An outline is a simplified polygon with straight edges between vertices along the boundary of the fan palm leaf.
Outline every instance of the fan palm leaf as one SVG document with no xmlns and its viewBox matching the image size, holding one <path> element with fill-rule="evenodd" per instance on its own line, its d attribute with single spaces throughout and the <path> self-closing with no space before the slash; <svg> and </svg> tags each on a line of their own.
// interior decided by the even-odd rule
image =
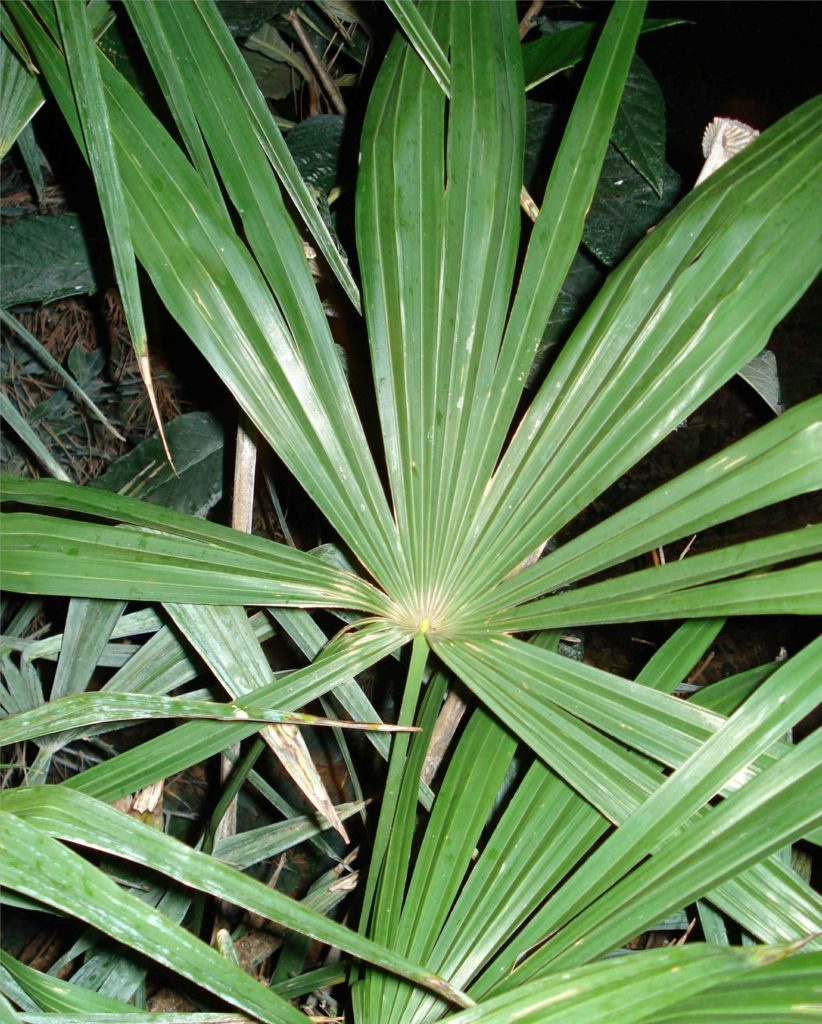
<svg viewBox="0 0 822 1024">
<path fill-rule="evenodd" d="M 4 481 L 5 497 L 19 509 L 3 517 L 3 582 L 10 591 L 195 605 L 332 608 L 364 616 L 309 665 L 238 695 L 232 704 L 247 721 L 190 721 L 66 781 L 55 793 L 21 790 L 3 800 L 14 859 L 11 886 L 28 898 L 71 909 L 54 878 L 30 881 L 21 865 L 26 842 L 86 873 L 54 836 L 157 867 L 223 900 L 274 913 L 239 873 L 116 820 L 101 804 L 185 768 L 260 730 L 260 722 L 330 692 L 408 643 L 412 647 L 399 723 L 420 725 L 421 739 L 394 738 L 364 903 L 360 935 L 289 912 L 292 925 L 466 1007 L 462 985 L 483 1003 L 453 1021 L 531 1019 L 560 994 L 559 971 L 602 957 L 673 908 L 705 895 L 769 942 L 798 938 L 818 925 L 819 909 L 808 890 L 772 864 L 774 852 L 821 825 L 805 794 L 820 781 L 814 736 L 791 748 L 777 738 L 808 711 L 818 643 L 794 658 L 732 716 L 672 697 L 673 685 L 626 681 L 560 657 L 531 632 L 592 623 L 822 611 L 818 525 L 594 582 L 584 580 L 664 543 L 822 485 L 822 405 L 815 399 L 537 560 L 547 543 L 757 353 L 819 271 L 819 101 L 808 102 L 764 133 L 656 226 L 606 282 L 533 396 L 525 387 L 529 369 L 583 231 L 643 16 L 643 3 L 614 4 L 588 66 L 530 235 L 524 242 L 519 208 L 524 150 L 524 80 L 514 4 L 441 2 L 397 7 L 413 41 L 396 36 L 378 73 L 362 131 L 355 232 L 381 443 L 371 447 L 288 206 L 316 233 L 342 289 L 356 302 L 354 281 L 319 218 L 226 27 L 210 1 L 125 4 L 179 126 L 182 146 L 98 50 L 96 71 L 113 153 L 107 207 L 169 310 L 343 541 L 357 570 L 339 570 L 315 556 L 105 492 L 49 481 Z M 647 966 L 593 965 L 579 973 L 580 1019 L 601 1019 L 615 975 L 626 994 L 621 1021 L 676 1007 L 680 989 L 653 1003 L 647 993 L 676 974 L 733 989 L 735 973 L 762 965 L 761 955 L 693 950 L 647 958 Z M 54 4 L 9 0 L 6 7 L 83 152 L 87 135 Z M 480 704 L 452 756 L 413 870 L 414 817 L 425 750 L 445 687 L 460 679 Z M 361 1021 L 431 1021 L 449 1013 L 445 1002 L 368 968 L 354 984 L 354 1007 Z M 518 743 L 536 758 L 497 826 L 500 842 L 538 887 L 504 889 L 498 853 L 481 835 Z M 264 1020 L 295 1015 L 224 968 L 206 988 Z M 173 929 L 165 962 L 196 982 L 214 958 L 198 947 L 188 960 Z M 533 851 L 548 807 L 554 817 L 553 870 Z M 785 905 L 757 926 L 768 885 L 784 885 Z M 124 939 L 93 899 L 79 916 Z M 474 933 L 503 907 L 505 920 L 484 939 Z M 484 847 L 474 874 L 464 881 L 476 845 Z M 208 620 L 178 607 L 177 623 Z M 451 673 L 424 678 L 434 658 Z M 136 922 L 140 910 L 122 898 L 122 913 Z M 489 890 L 483 921 L 470 910 Z"/>
</svg>

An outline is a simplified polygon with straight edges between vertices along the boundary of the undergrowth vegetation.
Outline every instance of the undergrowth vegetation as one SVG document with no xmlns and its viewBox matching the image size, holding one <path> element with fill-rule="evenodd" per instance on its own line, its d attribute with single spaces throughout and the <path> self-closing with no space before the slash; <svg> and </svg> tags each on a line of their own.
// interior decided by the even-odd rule
<svg viewBox="0 0 822 1024">
<path fill-rule="evenodd" d="M 107 51 L 108 4 L 10 0 L 2 8 L 9 146 L 49 93 L 92 172 L 138 369 L 151 390 L 151 366 L 138 271 L 232 396 L 239 414 L 230 527 L 206 518 L 221 496 L 222 432 L 203 412 L 188 413 L 84 487 L 8 412 L 51 478 L 3 475 L 4 626 L 2 846 L 5 913 L 59 927 L 68 941 L 44 971 L 0 953 L 1 1021 L 187 1021 L 343 1019 L 362 1023 L 786 1021 L 812 1011 L 822 956 L 822 905 L 809 884 L 807 851 L 820 840 L 820 734 L 791 735 L 817 702 L 822 640 L 702 690 L 687 683 L 729 616 L 822 614 L 819 522 L 721 547 L 698 539 L 717 524 L 818 489 L 822 481 L 822 398 L 812 398 L 597 523 L 573 530 L 579 516 L 725 383 L 760 357 L 772 331 L 820 269 L 819 101 L 788 114 L 674 205 L 681 184 L 665 162 L 659 89 L 634 53 L 639 33 L 653 29 L 640 2 L 615 3 L 603 25 L 550 23 L 536 41 L 520 42 L 515 3 L 388 1 L 397 28 L 376 72 L 359 135 L 351 182 L 306 173 L 311 161 L 266 104 L 299 73 L 340 117 L 369 48 L 350 4 L 282 5 L 280 22 L 241 28 L 242 52 L 211 0 L 125 0 L 120 11 L 146 62 L 136 77 Z M 633 680 L 584 663 L 578 643 L 589 626 L 671 622 L 668 637 Z M 268 445 L 318 522 L 319 546 L 295 544 L 269 466 L 259 472 L 278 523 L 278 541 L 253 531 L 256 453 Z M 526 89 L 572 68 L 570 109 L 526 100 Z M 69 598 L 61 631 L 30 634 L 50 598 Z M 322 760 L 330 745 L 352 781 L 338 793 Z M 184 1010 L 153 1000 L 159 980 L 185 992 Z M 341 42 L 335 76 L 319 57 L 324 32 Z M 340 186 L 353 189 L 354 223 L 335 217 Z M 289 885 L 283 854 L 299 849 L 303 878 Z M 340 152 L 342 127 L 319 118 L 330 153 Z M 669 931 L 682 937 L 655 950 L 637 937 Z M 357 872 L 348 831 L 361 840 Z"/>
</svg>

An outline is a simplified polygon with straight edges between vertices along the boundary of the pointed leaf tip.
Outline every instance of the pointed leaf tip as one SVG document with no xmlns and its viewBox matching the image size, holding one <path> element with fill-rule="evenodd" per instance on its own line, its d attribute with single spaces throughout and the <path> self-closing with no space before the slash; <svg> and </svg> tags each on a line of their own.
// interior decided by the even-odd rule
<svg viewBox="0 0 822 1024">
<path fill-rule="evenodd" d="M 168 462 L 176 476 L 179 476 L 171 454 L 165 433 L 154 389 L 149 358 L 146 342 L 143 338 L 139 348 L 135 343 L 135 350 L 142 350 L 137 358 L 141 377 L 145 386 L 154 418 L 158 428 L 158 433 Z"/>
</svg>

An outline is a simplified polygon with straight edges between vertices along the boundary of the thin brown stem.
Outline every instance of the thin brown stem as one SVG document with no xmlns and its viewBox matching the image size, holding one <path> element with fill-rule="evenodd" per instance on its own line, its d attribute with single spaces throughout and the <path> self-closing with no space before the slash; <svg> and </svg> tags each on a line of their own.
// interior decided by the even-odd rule
<svg viewBox="0 0 822 1024">
<path fill-rule="evenodd" d="M 425 760 L 422 772 L 422 779 L 427 784 L 431 783 L 446 753 L 458 726 L 467 709 L 467 705 L 453 689 L 448 695 L 439 714 Z"/>
<path fill-rule="evenodd" d="M 317 54 L 300 21 L 296 11 L 292 10 L 286 17 L 305 52 L 307 58 L 314 72 L 325 90 L 334 109 L 341 115 L 346 115 L 347 109 L 344 101 L 336 83 Z"/>
<path fill-rule="evenodd" d="M 544 0 L 533 0 L 528 8 L 519 25 L 519 37 L 521 41 L 531 29 L 533 19 L 537 17 L 541 11 L 544 5 Z"/>
</svg>

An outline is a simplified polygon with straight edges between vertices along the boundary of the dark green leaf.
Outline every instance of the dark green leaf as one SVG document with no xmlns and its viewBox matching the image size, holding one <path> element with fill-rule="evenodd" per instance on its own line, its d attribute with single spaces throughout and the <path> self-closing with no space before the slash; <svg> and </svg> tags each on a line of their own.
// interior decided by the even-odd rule
<svg viewBox="0 0 822 1024">
<path fill-rule="evenodd" d="M 526 100 L 526 128 L 523 179 L 526 186 L 533 193 L 535 189 L 534 178 L 540 172 L 546 173 L 550 165 L 549 155 L 547 149 L 552 129 L 556 130 L 558 107 L 552 104 Z"/>
<path fill-rule="evenodd" d="M 242 38 L 252 33 L 262 24 L 279 15 L 287 13 L 292 8 L 299 7 L 304 0 L 218 0 L 216 5 L 233 36 Z"/>
<path fill-rule="evenodd" d="M 583 241 L 593 254 L 609 267 L 615 266 L 671 208 L 681 193 L 681 181 L 678 175 L 664 162 L 659 173 L 659 194 L 612 144 L 608 149 L 602 172 L 586 223 Z"/>
<path fill-rule="evenodd" d="M 658 83 L 642 60 L 635 55 L 626 83 L 621 104 L 615 122 L 611 141 L 621 154 L 652 187 L 659 197 L 663 196 L 666 178 L 670 176 L 670 170 L 665 163 L 665 146 L 666 132 L 664 99 Z"/>
<path fill-rule="evenodd" d="M 0 251 L 0 271 L 3 283 L 2 304 L 8 306 L 29 302 L 50 302 L 59 298 L 94 292 L 98 285 L 92 266 L 92 258 L 79 218 L 76 214 L 68 213 L 54 216 L 38 216 L 25 218 L 3 227 L 3 245 Z"/>
<path fill-rule="evenodd" d="M 312 117 L 303 121 L 289 132 L 285 140 L 304 181 L 326 195 L 338 181 L 338 165 L 345 122 L 342 116 L 329 114 Z"/>
<path fill-rule="evenodd" d="M 243 56 L 263 96 L 272 100 L 280 100 L 291 94 L 294 90 L 297 80 L 294 71 L 284 63 L 272 61 L 260 53 L 244 49 Z"/>
<path fill-rule="evenodd" d="M 568 22 L 559 27 L 547 20 L 542 27 L 545 33 L 541 39 L 523 45 L 523 59 L 525 74 L 526 88 L 530 89 L 550 77 L 577 64 L 590 52 L 598 26 L 595 22 L 575 24 Z M 642 28 L 643 33 L 683 23 L 680 19 L 645 19 Z"/>
<path fill-rule="evenodd" d="M 165 426 L 165 434 L 174 464 L 174 469 L 167 463 L 161 442 L 156 434 L 113 463 L 104 473 L 93 481 L 93 486 L 124 494 L 196 516 L 204 516 L 221 499 L 224 473 L 223 426 L 215 417 L 207 413 L 193 412 L 179 416 Z"/>
</svg>

